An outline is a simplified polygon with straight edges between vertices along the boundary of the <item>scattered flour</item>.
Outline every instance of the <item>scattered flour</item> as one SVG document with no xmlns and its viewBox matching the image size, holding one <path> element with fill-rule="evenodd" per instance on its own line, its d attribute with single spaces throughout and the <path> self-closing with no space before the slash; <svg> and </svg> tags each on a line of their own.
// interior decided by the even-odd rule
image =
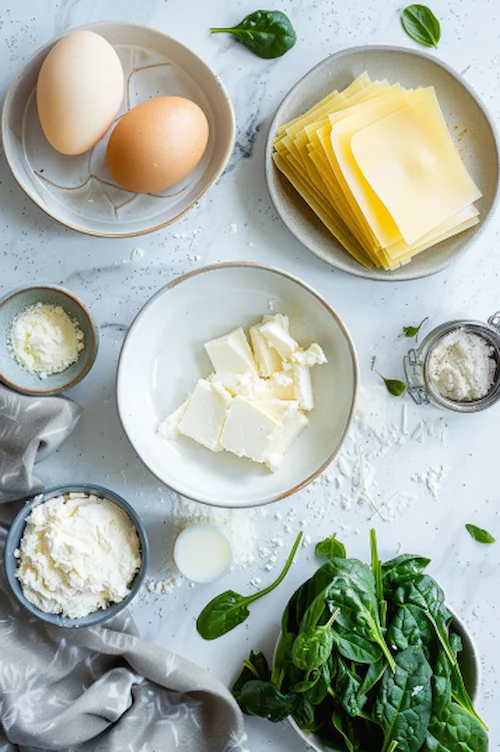
<svg viewBox="0 0 500 752">
<path fill-rule="evenodd" d="M 145 251 L 139 247 L 135 247 L 132 251 L 130 257 L 131 261 L 137 261 L 141 260 L 144 256 L 145 255 Z"/>
</svg>

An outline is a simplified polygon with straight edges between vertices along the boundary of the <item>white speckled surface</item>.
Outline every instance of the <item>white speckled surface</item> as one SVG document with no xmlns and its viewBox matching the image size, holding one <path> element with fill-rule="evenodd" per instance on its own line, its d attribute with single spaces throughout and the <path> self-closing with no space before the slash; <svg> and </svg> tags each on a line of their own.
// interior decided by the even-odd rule
<svg viewBox="0 0 500 752">
<path fill-rule="evenodd" d="M 268 124 L 281 99 L 298 78 L 329 53 L 351 45 L 369 43 L 412 45 L 399 26 L 400 3 L 389 0 L 352 0 L 348 2 L 281 0 L 277 5 L 291 14 L 300 39 L 295 48 L 279 61 L 262 61 L 226 37 L 209 38 L 208 26 L 235 22 L 257 7 L 251 0 L 229 4 L 219 0 L 207 3 L 176 0 L 152 0 L 143 5 L 127 0 L 58 0 L 23 3 L 0 0 L 0 74 L 2 98 L 20 63 L 46 40 L 67 29 L 92 21 L 115 18 L 154 25 L 193 47 L 220 74 L 234 102 L 238 130 L 237 145 L 225 175 L 204 201 L 178 224 L 139 240 L 106 240 L 81 236 L 54 223 L 24 197 L 0 156 L 0 294 L 25 283 L 65 284 L 89 305 L 100 327 L 101 347 L 93 372 L 72 394 L 86 407 L 77 431 L 58 454 L 39 467 L 39 475 L 48 483 L 86 481 L 104 484 L 122 494 L 142 512 L 150 533 L 154 568 L 164 559 L 164 523 L 170 496 L 137 460 L 120 427 L 114 399 L 115 369 L 123 334 L 140 307 L 164 282 L 201 264 L 241 258 L 272 263 L 300 276 L 326 296 L 345 320 L 357 344 L 363 383 L 371 383 L 370 356 L 376 352 L 380 369 L 392 376 L 402 375 L 401 360 L 406 345 L 398 336 L 401 325 L 417 323 L 427 314 L 433 324 L 459 316 L 483 319 L 500 307 L 499 215 L 470 252 L 447 271 L 432 278 L 401 284 L 368 282 L 334 271 L 299 245 L 278 221 L 265 189 L 263 152 Z M 464 522 L 474 522 L 500 535 L 497 433 L 499 406 L 479 415 L 445 416 L 448 426 L 446 447 L 432 441 L 394 454 L 394 488 L 404 487 L 415 468 L 442 463 L 450 467 L 437 502 L 417 483 L 415 504 L 394 523 L 377 522 L 382 553 L 391 556 L 401 545 L 433 557 L 432 571 L 444 586 L 451 605 L 467 621 L 482 656 L 483 682 L 480 709 L 491 726 L 492 749 L 500 744 L 500 723 L 497 712 L 500 632 L 496 593 L 500 560 L 500 546 L 480 547 L 464 531 Z M 277 593 L 255 605 L 246 624 L 218 642 L 205 643 L 195 634 L 194 617 L 221 585 L 181 589 L 168 596 L 144 596 L 134 609 L 144 636 L 166 645 L 206 666 L 226 682 L 231 679 L 250 647 L 273 646 L 281 610 L 291 592 L 315 565 L 309 549 L 301 549 L 301 560 Z M 500 11 L 492 0 L 433 0 L 432 6 L 442 23 L 443 36 L 437 55 L 463 73 L 498 118 L 500 114 L 499 41 Z M 313 540 L 325 531 L 348 525 L 343 535 L 353 555 L 366 556 L 370 511 L 360 507 L 351 512 L 340 509 L 335 487 L 316 485 L 279 505 L 282 520 L 275 520 L 275 508 L 258 521 L 264 539 L 275 529 L 281 534 L 289 510 L 297 510 L 284 543 L 289 548 L 299 520 L 308 520 L 307 531 Z M 251 752 L 300 752 L 304 747 L 286 724 L 274 727 L 258 719 L 248 721 Z M 273 576 L 256 566 L 249 571 L 228 576 L 222 585 L 244 591 L 256 574 L 265 582 Z M 324 498 L 328 506 L 324 521 L 312 515 L 306 503 Z M 434 418 L 442 415 L 431 407 L 421 413 Z M 277 564 L 286 556 L 282 548 Z"/>
</svg>

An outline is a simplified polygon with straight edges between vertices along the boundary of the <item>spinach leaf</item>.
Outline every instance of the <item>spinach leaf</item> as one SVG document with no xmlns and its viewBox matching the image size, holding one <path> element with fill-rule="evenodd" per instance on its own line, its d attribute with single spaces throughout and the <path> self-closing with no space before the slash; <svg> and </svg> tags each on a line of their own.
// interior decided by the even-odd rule
<svg viewBox="0 0 500 752">
<path fill-rule="evenodd" d="M 496 539 L 486 530 L 469 523 L 465 526 L 470 535 L 478 542 L 484 544 L 492 544 L 496 542 Z"/>
<path fill-rule="evenodd" d="M 274 11 L 258 10 L 248 15 L 236 26 L 227 28 L 215 27 L 210 29 L 211 33 L 229 33 L 234 36 L 259 57 L 267 59 L 280 57 L 293 47 L 296 41 L 296 33 L 288 17 L 280 11 Z"/>
<path fill-rule="evenodd" d="M 318 670 L 320 674 L 318 681 L 311 688 L 306 691 L 306 697 L 312 705 L 320 705 L 324 700 L 328 693 L 335 671 L 331 655 L 329 660 L 322 665 Z"/>
<path fill-rule="evenodd" d="M 437 48 L 441 33 L 439 21 L 428 7 L 423 5 L 414 4 L 405 8 L 402 14 L 402 25 L 408 35 L 415 41 L 424 46 Z"/>
<path fill-rule="evenodd" d="M 360 747 L 355 728 L 351 717 L 342 713 L 341 708 L 336 708 L 332 714 L 332 723 L 334 727 L 341 736 L 348 752 L 356 752 Z"/>
<path fill-rule="evenodd" d="M 425 744 L 421 752 L 488 752 L 488 735 L 477 720 L 464 709 L 452 702 L 440 715 L 438 719 L 433 719 L 430 725 Z"/>
<path fill-rule="evenodd" d="M 388 630 L 387 637 L 388 643 L 396 647 L 400 650 L 404 650 L 411 646 L 427 648 L 433 643 L 434 637 L 434 630 L 432 625 L 422 609 L 416 606 L 410 605 L 404 605 L 399 607 L 395 613 Z"/>
<path fill-rule="evenodd" d="M 386 598 L 391 598 L 396 587 L 414 579 L 419 575 L 423 573 L 425 569 L 430 562 L 430 559 L 410 554 L 404 554 L 390 560 L 382 564 L 382 569 L 384 592 Z"/>
<path fill-rule="evenodd" d="M 439 717 L 444 710 L 451 704 L 452 700 L 451 675 L 451 668 L 446 654 L 442 648 L 440 648 L 433 666 L 432 687 L 433 702 L 432 707 L 432 714 L 433 718 Z"/>
<path fill-rule="evenodd" d="M 267 719 L 273 722 L 278 722 L 286 719 L 293 712 L 294 706 L 294 698 L 288 695 L 282 694 L 271 682 L 254 679 L 244 683 L 240 690 L 238 698 L 238 703 L 241 709 L 245 714 L 259 716 Z"/>
<path fill-rule="evenodd" d="M 420 330 L 423 325 L 428 319 L 428 317 L 425 317 L 418 326 L 403 326 L 403 331 L 406 338 L 415 338 L 418 343 L 418 337 Z"/>
<path fill-rule="evenodd" d="M 347 714 L 353 717 L 359 716 L 367 699 L 366 695 L 360 695 L 359 691 L 361 686 L 361 681 L 355 674 L 346 664 L 344 660 L 338 655 L 336 658 L 337 669 L 333 685 L 333 690 L 336 698 L 342 706 Z"/>
<path fill-rule="evenodd" d="M 321 667 L 308 674 L 310 678 L 297 682 L 290 686 L 289 690 L 290 694 L 297 694 L 306 693 L 314 687 L 315 687 L 321 676 Z"/>
<path fill-rule="evenodd" d="M 300 728 L 305 731 L 315 731 L 318 727 L 315 720 L 315 708 L 304 694 L 299 694 L 295 700 L 293 714 L 293 718 Z M 319 723 L 320 726 L 322 724 L 322 720 Z"/>
<path fill-rule="evenodd" d="M 338 558 L 346 558 L 346 550 L 344 545 L 336 538 L 336 534 L 334 534 L 329 538 L 325 539 L 317 543 L 315 548 L 315 552 L 318 557 L 327 559 Z"/>
<path fill-rule="evenodd" d="M 238 702 L 243 685 L 247 682 L 256 679 L 260 679 L 267 682 L 270 678 L 270 670 L 266 659 L 262 652 L 252 650 L 248 659 L 243 661 L 243 668 L 239 676 L 236 680 L 231 690 L 233 695 Z"/>
<path fill-rule="evenodd" d="M 471 715 L 472 715 L 483 728 L 487 730 L 487 727 L 475 710 L 471 699 L 467 691 L 461 672 L 458 661 L 450 667 L 452 695 L 454 700 Z"/>
<path fill-rule="evenodd" d="M 332 652 L 333 646 L 333 635 L 331 626 L 340 613 L 340 609 L 336 609 L 332 614 L 329 620 L 325 625 L 321 626 L 310 627 L 297 635 L 292 647 L 292 660 L 295 666 L 301 670 L 308 672 L 318 668 L 327 661 Z"/>
<path fill-rule="evenodd" d="M 397 752 L 417 752 L 425 741 L 432 710 L 432 697 L 431 682 L 432 670 L 423 653 L 419 648 L 411 647 L 396 655 L 396 670 L 394 674 L 388 671 L 384 674 L 374 707 L 374 717 L 384 731 L 384 744 L 381 752 L 385 752 L 397 742 Z"/>
<path fill-rule="evenodd" d="M 313 576 L 297 589 L 290 599 L 284 611 L 281 624 L 282 633 L 291 632 L 299 633 L 299 631 L 302 619 L 305 613 L 314 600 L 329 587 L 334 575 L 330 560 L 319 568 Z"/>
<path fill-rule="evenodd" d="M 280 690 L 287 670 L 287 666 L 292 663 L 291 651 L 293 643 L 296 637 L 294 633 L 289 632 L 285 634 L 282 634 L 276 651 L 273 668 L 271 676 L 272 683 Z"/>
<path fill-rule="evenodd" d="M 386 629 L 387 617 L 387 602 L 384 597 L 383 576 L 382 565 L 378 555 L 376 532 L 374 529 L 370 529 L 370 536 L 371 558 L 371 566 L 375 582 L 377 598 L 379 606 L 379 616 L 382 629 Z"/>
<path fill-rule="evenodd" d="M 289 570 L 303 534 L 300 532 L 297 537 L 284 567 L 277 579 L 266 588 L 261 591 L 248 596 L 243 596 L 231 590 L 226 591 L 210 601 L 200 614 L 197 621 L 197 630 L 202 637 L 207 640 L 215 639 L 225 634 L 246 620 L 249 615 L 249 605 L 275 589 L 282 581 Z"/>
<path fill-rule="evenodd" d="M 407 389 L 407 385 L 403 382 L 399 380 L 393 379 L 389 379 L 385 377 L 375 369 L 375 371 L 380 377 L 384 382 L 387 389 L 390 394 L 397 397 L 403 395 Z"/>
<path fill-rule="evenodd" d="M 377 644 L 381 649 L 390 667 L 394 671 L 394 660 L 385 642 L 381 629 L 373 574 L 367 565 L 356 559 L 333 559 L 324 566 L 329 565 L 334 576 L 328 592 L 328 600 L 331 610 L 339 608 L 340 612 L 337 618 L 339 624 L 364 638 Z"/>
<path fill-rule="evenodd" d="M 367 695 L 378 683 L 382 678 L 388 667 L 386 661 L 382 658 L 381 658 L 370 665 L 361 685 L 358 692 L 358 698 L 363 695 Z"/>
<path fill-rule="evenodd" d="M 332 628 L 333 640 L 336 650 L 346 659 L 357 663 L 368 664 L 372 664 L 378 661 L 382 657 L 382 652 L 379 645 L 339 625 L 336 627 Z"/>
<path fill-rule="evenodd" d="M 412 605 L 421 608 L 433 626 L 434 630 L 452 665 L 456 664 L 456 658 L 451 646 L 449 638 L 449 626 L 452 616 L 444 604 L 444 593 L 434 580 L 427 575 L 421 575 L 397 588 L 394 595 L 395 602 L 399 605 Z"/>
</svg>

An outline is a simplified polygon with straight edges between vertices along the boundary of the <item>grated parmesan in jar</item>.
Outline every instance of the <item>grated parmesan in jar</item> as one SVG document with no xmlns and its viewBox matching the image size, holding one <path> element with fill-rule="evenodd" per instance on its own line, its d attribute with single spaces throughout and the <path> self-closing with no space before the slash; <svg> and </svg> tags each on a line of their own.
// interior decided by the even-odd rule
<svg viewBox="0 0 500 752">
<path fill-rule="evenodd" d="M 494 356 L 494 348 L 480 335 L 462 329 L 458 329 L 447 334 L 436 344 L 429 358 L 429 375 L 432 383 L 442 396 L 457 402 L 466 402 L 482 399 L 487 395 L 494 383 L 497 366 Z"/>
</svg>

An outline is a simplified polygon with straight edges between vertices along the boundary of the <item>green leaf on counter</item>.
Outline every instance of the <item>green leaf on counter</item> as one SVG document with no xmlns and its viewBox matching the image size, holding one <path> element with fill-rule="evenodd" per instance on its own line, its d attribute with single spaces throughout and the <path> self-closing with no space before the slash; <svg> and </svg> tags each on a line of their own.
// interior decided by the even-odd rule
<svg viewBox="0 0 500 752">
<path fill-rule="evenodd" d="M 286 575 L 292 562 L 303 535 L 301 531 L 296 539 L 286 563 L 278 578 L 266 588 L 249 596 L 243 596 L 231 590 L 226 591 L 214 598 L 203 610 L 197 620 L 197 630 L 202 637 L 208 640 L 215 639 L 225 634 L 246 620 L 249 614 L 248 605 L 274 590 L 280 584 Z"/>
<path fill-rule="evenodd" d="M 471 536 L 478 542 L 484 544 L 492 544 L 496 542 L 496 539 L 486 530 L 478 527 L 472 524 L 468 523 L 465 527 Z"/>
<path fill-rule="evenodd" d="M 293 47 L 296 41 L 296 33 L 288 17 L 280 11 L 271 11 L 259 10 L 248 15 L 237 25 L 233 27 L 214 27 L 210 29 L 211 33 L 229 33 L 233 35 L 255 54 L 262 58 L 269 59 L 280 57 Z"/>
<path fill-rule="evenodd" d="M 437 48 L 441 36 L 440 23 L 432 11 L 426 6 L 417 4 L 413 4 L 405 8 L 401 18 L 403 27 L 407 34 L 415 41 L 424 46 Z"/>
<path fill-rule="evenodd" d="M 388 379 L 383 376 L 376 369 L 375 371 L 380 377 L 384 382 L 387 389 L 390 394 L 397 397 L 402 396 L 405 392 L 408 386 L 403 382 L 399 380 L 392 379 Z"/>
<path fill-rule="evenodd" d="M 423 325 L 428 319 L 428 316 L 422 320 L 418 326 L 403 326 L 403 331 L 406 338 L 415 338 L 418 343 L 418 337 L 420 330 Z"/>
<path fill-rule="evenodd" d="M 329 538 L 323 540 L 317 543 L 315 548 L 315 552 L 318 557 L 327 559 L 336 558 L 346 558 L 346 551 L 345 547 L 336 537 L 336 533 Z"/>
</svg>

